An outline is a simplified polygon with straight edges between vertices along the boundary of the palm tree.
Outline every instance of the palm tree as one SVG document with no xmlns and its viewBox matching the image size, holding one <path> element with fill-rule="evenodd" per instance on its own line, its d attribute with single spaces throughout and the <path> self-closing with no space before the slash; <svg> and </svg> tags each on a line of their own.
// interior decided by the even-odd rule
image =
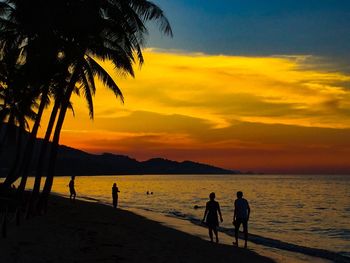
<svg viewBox="0 0 350 263">
<path fill-rule="evenodd" d="M 21 176 L 22 178 L 19 190 L 23 191 L 25 186 L 31 159 L 34 144 L 37 134 L 43 112 L 49 101 L 50 88 L 61 73 L 62 66 L 58 58 L 59 46 L 59 42 L 55 41 L 51 31 L 51 18 L 46 16 L 44 12 L 47 8 L 47 5 L 43 5 L 42 1 L 34 1 L 13 0 L 9 1 L 0 1 L 0 26 L 2 30 L 0 36 L 0 42 L 2 53 L 6 54 L 13 49 L 17 48 L 21 50 L 21 58 L 24 63 L 25 73 L 22 77 L 26 84 L 36 91 L 40 103 L 31 134 L 27 143 L 24 156 L 19 173 L 13 176 L 6 178 L 5 185 L 8 186 Z M 30 12 L 33 8 L 35 12 Z"/>
<path fill-rule="evenodd" d="M 136 1 L 100 1 L 99 6 L 93 1 L 80 2 L 84 7 L 77 7 L 78 10 L 84 10 L 85 13 L 73 14 L 73 18 L 67 20 L 76 19 L 75 27 L 75 31 L 78 32 L 85 30 L 84 35 L 77 35 L 74 37 L 75 43 L 68 43 L 68 47 L 65 51 L 69 54 L 68 58 L 72 60 L 72 74 L 70 82 L 67 88 L 58 119 L 53 139 L 46 181 L 42 193 L 42 200 L 41 204 L 45 207 L 53 182 L 55 162 L 57 154 L 60 132 L 64 121 L 66 110 L 66 105 L 72 93 L 72 88 L 76 82 L 80 81 L 84 85 L 89 86 L 94 80 L 93 75 L 97 75 L 107 87 L 112 89 L 116 95 L 123 99 L 121 91 L 111 77 L 93 58 L 96 57 L 103 60 L 108 59 L 112 61 L 116 68 L 134 76 L 133 67 L 135 60 L 135 55 L 140 64 L 144 63 L 141 48 L 144 43 L 144 36 L 147 32 L 144 22 L 150 20 L 160 21 L 161 29 L 165 34 L 171 34 L 171 29 L 169 23 L 164 16 L 162 11 L 155 5 L 147 1 L 134 0 Z M 92 30 L 86 30 L 86 18 L 94 22 Z M 68 29 L 68 35 L 73 33 Z M 91 80 L 89 84 L 87 80 Z"/>
<path fill-rule="evenodd" d="M 28 171 L 31 161 L 32 153 L 35 141 L 40 124 L 41 118 L 44 111 L 49 102 L 49 83 L 44 84 L 37 81 L 33 83 L 41 88 L 32 87 L 27 81 L 29 80 L 26 77 L 17 75 L 17 79 L 21 80 L 22 86 L 17 86 L 14 90 L 22 96 L 22 101 L 25 98 L 30 99 L 28 102 L 30 108 L 30 102 L 34 105 L 39 101 L 38 111 L 33 119 L 34 123 L 26 145 L 22 160 L 19 163 L 22 165 L 16 165 L 20 168 L 18 173 L 14 173 L 8 176 L 4 183 L 4 187 L 9 186 L 21 176 L 22 178 L 19 189 L 19 192 L 23 192 L 25 187 L 27 176 Z M 27 61 L 23 67 L 25 72 L 24 76 L 28 75 L 28 68 L 32 68 L 33 64 Z M 19 93 L 26 90 L 30 92 L 31 97 Z M 43 73 L 43 79 L 45 76 Z"/>
<path fill-rule="evenodd" d="M 22 146 L 24 131 L 29 129 L 28 120 L 33 120 L 36 116 L 36 115 L 32 108 L 35 103 L 32 98 L 32 94 L 25 91 L 28 91 L 26 90 L 9 87 L 4 90 L 2 95 L 6 102 L 2 106 L 0 111 L 1 121 L 2 123 L 7 120 L 6 126 L 6 130 L 4 134 L 4 140 L 11 139 L 11 136 L 15 136 L 15 140 L 17 140 L 17 145 L 14 163 L 11 170 L 7 177 L 8 178 L 14 177 L 16 171 L 18 167 L 17 165 L 20 159 L 21 154 L 20 150 Z M 5 180 L 4 184 L 6 185 L 7 181 Z"/>
<path fill-rule="evenodd" d="M 24 68 L 23 64 L 19 62 L 20 60 L 20 50 L 16 49 L 12 49 L 11 52 L 3 53 L 0 62 L 0 77 L 1 87 L 0 98 L 2 102 L 0 106 L 0 122 L 2 123 L 7 120 L 6 130 L 4 134 L 4 140 L 8 134 L 17 134 L 17 146 L 16 155 L 13 166 L 5 181 L 4 185 L 11 185 L 12 180 L 10 184 L 8 178 L 14 178 L 18 162 L 20 160 L 23 131 L 29 129 L 29 125 L 27 119 L 33 120 L 36 116 L 35 112 L 33 111 L 33 107 L 37 106 L 35 100 L 36 94 L 26 84 L 23 80 Z"/>
<path fill-rule="evenodd" d="M 53 43 L 48 36 L 40 38 L 31 23 L 23 23 L 23 16 L 29 12 L 22 7 L 28 7 L 28 3 L 26 4 L 21 0 L 15 0 L 13 1 L 0 1 L 0 26 L 1 30 L 0 37 L 0 41 L 1 53 L 6 56 L 15 50 L 19 50 L 18 59 L 21 63 L 22 75 L 16 75 L 17 81 L 22 81 L 21 85 L 15 87 L 17 93 L 25 89 L 31 90 L 33 95 L 33 104 L 39 100 L 40 104 L 38 110 L 30 136 L 25 149 L 25 153 L 22 161 L 20 172 L 7 177 L 3 186 L 10 186 L 20 175 L 28 170 L 32 154 L 33 146 L 39 126 L 42 114 L 48 102 L 48 83 L 54 70 L 52 68 L 53 63 L 56 63 L 54 59 L 55 55 Z M 20 189 L 24 189 L 25 181 L 22 180 Z"/>
<path fill-rule="evenodd" d="M 37 203 L 40 189 L 41 179 L 44 173 L 44 166 L 45 158 L 49 146 L 49 142 L 60 107 L 62 99 L 63 93 L 62 89 L 59 88 L 62 86 L 66 86 L 67 84 L 65 80 L 59 79 L 56 84 L 57 84 L 52 94 L 55 101 L 50 117 L 46 131 L 45 136 L 42 142 L 38 159 L 36 165 L 35 181 L 34 182 L 32 193 L 28 202 L 26 214 L 27 218 L 34 213 L 36 212 L 32 210 L 36 207 L 37 209 Z M 95 88 L 94 83 L 88 86 L 81 84 L 80 87 L 76 87 L 75 93 L 79 95 L 81 90 L 86 100 L 89 110 L 90 118 L 93 118 L 93 113 L 92 96 L 95 92 Z M 72 110 L 74 115 L 72 104 L 67 107 Z"/>
<path fill-rule="evenodd" d="M 106 86 L 114 91 L 115 95 L 123 101 L 123 96 L 118 86 L 112 78 L 95 59 L 109 60 L 114 64 L 115 68 L 134 77 L 133 66 L 136 61 L 143 64 L 142 48 L 145 42 L 146 29 L 145 22 L 154 21 L 158 23 L 161 31 L 165 34 L 172 35 L 170 24 L 159 7 L 149 1 L 143 0 L 53 0 L 49 1 L 39 0 L 8 0 L 5 2 L 0 0 L 0 26 L 3 30 L 0 34 L 0 44 L 5 50 L 15 42 L 23 48 L 22 52 L 27 64 L 39 66 L 44 69 L 49 69 L 44 81 L 38 83 L 38 75 L 27 75 L 28 83 L 39 88 L 50 86 L 51 82 L 54 78 L 52 69 L 56 64 L 65 65 L 65 70 L 60 71 L 67 83 L 61 87 L 62 96 L 59 103 L 60 108 L 52 143 L 47 177 L 41 198 L 46 201 L 50 193 L 54 175 L 54 169 L 61 128 L 64 122 L 66 112 L 69 107 L 70 98 L 78 83 L 84 88 L 84 93 L 88 99 L 95 90 L 94 77 L 98 76 Z M 91 98 L 88 102 L 93 118 L 93 107 Z"/>
</svg>

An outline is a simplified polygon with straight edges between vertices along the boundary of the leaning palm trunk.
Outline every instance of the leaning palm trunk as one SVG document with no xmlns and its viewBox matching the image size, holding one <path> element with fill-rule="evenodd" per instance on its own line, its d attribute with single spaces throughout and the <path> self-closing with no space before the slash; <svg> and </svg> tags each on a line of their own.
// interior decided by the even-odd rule
<svg viewBox="0 0 350 263">
<path fill-rule="evenodd" d="M 4 131 L 3 146 L 6 144 L 9 137 L 9 135 L 11 132 L 11 126 L 14 120 L 14 118 L 13 114 L 10 114 L 9 119 L 7 123 L 6 130 Z M 5 180 L 1 186 L 3 188 L 8 188 L 17 180 L 12 181 L 9 174 L 5 179 Z"/>
<path fill-rule="evenodd" d="M 26 218 L 33 214 L 33 210 L 37 205 L 37 201 L 39 196 L 41 181 L 41 179 L 43 175 L 44 165 L 44 161 L 47 150 L 49 143 L 50 138 L 54 125 L 57 115 L 59 107 L 60 104 L 59 99 L 56 99 L 50 118 L 44 139 L 41 146 L 40 153 L 38 159 L 35 180 L 32 193 L 29 200 L 26 213 Z"/>
<path fill-rule="evenodd" d="M 32 131 L 30 134 L 29 139 L 26 146 L 22 164 L 20 172 L 18 175 L 18 179 L 21 175 L 22 177 L 20 184 L 18 188 L 18 195 L 22 195 L 25 189 L 26 184 L 28 176 L 30 164 L 31 164 L 33 152 L 38 130 L 40 126 L 40 121 L 46 105 L 47 103 L 48 88 L 45 88 L 42 95 L 41 100 L 38 111 Z"/>
<path fill-rule="evenodd" d="M 0 143 L 0 156 L 2 155 L 3 149 L 5 146 L 8 133 L 9 125 L 10 121 L 6 126 L 5 124 L 2 120 L 1 122 Z M 2 161 L 1 157 L 0 159 L 0 163 Z M 4 184 L 0 185 L 3 186 L 4 186 Z M 11 116 L 10 117 L 11 119 Z"/>
<path fill-rule="evenodd" d="M 48 125 L 43 142 L 42 143 L 38 160 L 37 165 L 35 180 L 33 188 L 33 194 L 39 194 L 42 175 L 43 175 L 44 164 L 44 160 L 47 150 L 54 125 L 58 112 L 60 103 L 58 99 L 55 102 L 50 118 Z"/>
<path fill-rule="evenodd" d="M 66 93 L 63 98 L 60 111 L 56 125 L 52 143 L 51 146 L 49 162 L 48 166 L 47 175 L 43 189 L 39 201 L 37 209 L 40 211 L 47 212 L 47 207 L 48 199 L 50 194 L 53 183 L 54 175 L 55 171 L 55 167 L 59 144 L 60 134 L 64 121 L 67 110 L 69 106 L 69 101 L 79 76 L 79 71 L 78 73 L 79 66 L 77 65 L 72 76 L 69 84 L 67 88 Z"/>
<path fill-rule="evenodd" d="M 63 124 L 68 106 L 68 102 L 65 102 L 61 107 L 55 130 L 53 140 L 51 146 L 50 157 L 48 166 L 47 175 L 41 196 L 39 202 L 39 211 L 43 211 L 46 212 L 47 208 L 47 204 L 50 192 L 52 187 L 55 169 L 56 160 L 58 151 L 59 142 L 60 134 Z M 70 97 L 72 90 L 68 90 L 67 93 L 67 97 Z"/>
<path fill-rule="evenodd" d="M 15 156 L 14 161 L 10 170 L 8 177 L 14 177 L 15 174 L 18 170 L 18 164 L 20 160 L 21 155 L 22 141 L 22 127 L 17 130 L 18 135 L 17 136 L 17 143 L 15 152 Z"/>
</svg>

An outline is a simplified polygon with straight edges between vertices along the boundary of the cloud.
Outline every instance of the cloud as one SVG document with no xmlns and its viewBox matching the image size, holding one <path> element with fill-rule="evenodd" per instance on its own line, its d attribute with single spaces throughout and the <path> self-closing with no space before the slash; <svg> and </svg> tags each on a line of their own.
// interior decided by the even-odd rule
<svg viewBox="0 0 350 263">
<path fill-rule="evenodd" d="M 317 71 L 313 56 L 257 57 L 217 56 L 201 54 L 169 53 L 149 50 L 145 52 L 146 64 L 137 75 L 135 80 L 127 79 L 120 79 L 120 84 L 124 89 L 126 100 L 125 108 L 129 111 L 143 111 L 156 112 L 164 114 L 179 114 L 196 118 L 201 118 L 211 122 L 213 127 L 220 128 L 229 126 L 232 119 L 266 123 L 272 123 L 291 124 L 303 126 L 336 127 L 350 127 L 350 118 L 346 115 L 349 109 L 350 93 L 347 86 L 350 81 L 350 77 L 340 72 L 325 71 L 320 64 L 321 69 Z M 103 104 L 102 109 L 109 107 L 115 109 L 115 104 L 112 102 Z M 96 115 L 102 114 L 97 108 Z M 288 114 L 290 118 L 283 118 Z"/>
<path fill-rule="evenodd" d="M 341 161 L 350 158 L 348 147 L 350 123 L 350 92 L 348 88 L 350 77 L 340 71 L 319 64 L 320 60 L 312 56 L 282 56 L 254 57 L 211 55 L 199 53 L 169 52 L 149 49 L 145 51 L 145 64 L 134 79 L 114 75 L 125 96 L 125 105 L 118 102 L 112 92 L 105 89 L 100 82 L 97 86 L 95 105 L 95 120 L 90 122 L 84 101 L 78 97 L 73 99 L 76 118 L 68 114 L 62 134 L 62 143 L 93 152 L 107 151 L 127 154 L 144 159 L 156 156 L 162 156 L 181 160 L 186 159 L 209 162 L 229 168 L 254 169 L 268 171 L 277 171 L 284 166 L 291 170 L 306 166 L 315 167 L 321 162 L 331 167 L 348 167 Z M 104 63 L 105 68 L 112 74 L 114 70 L 109 63 Z M 305 161 L 306 155 L 313 156 L 309 161 Z"/>
</svg>

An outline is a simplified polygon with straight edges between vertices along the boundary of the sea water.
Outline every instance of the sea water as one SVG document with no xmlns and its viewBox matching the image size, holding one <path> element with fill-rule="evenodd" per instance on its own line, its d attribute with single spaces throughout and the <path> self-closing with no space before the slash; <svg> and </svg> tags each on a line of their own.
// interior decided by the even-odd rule
<svg viewBox="0 0 350 263">
<path fill-rule="evenodd" d="M 216 192 L 216 199 L 220 204 L 224 220 L 221 226 L 221 230 L 232 235 L 232 227 L 233 205 L 237 191 L 242 191 L 249 202 L 251 209 L 251 215 L 249 225 L 249 232 L 253 234 L 250 238 L 257 243 L 311 255 L 319 255 L 325 258 L 336 258 L 340 262 L 350 262 L 350 176 L 327 175 L 156 175 L 122 176 L 78 176 L 75 183 L 78 196 L 95 199 L 105 203 L 111 203 L 112 198 L 111 193 L 112 184 L 116 182 L 119 188 L 119 207 L 124 208 L 136 208 L 180 218 L 198 224 L 202 218 L 208 197 L 211 192 Z M 54 182 L 53 191 L 67 196 L 70 177 L 57 177 Z"/>
</svg>

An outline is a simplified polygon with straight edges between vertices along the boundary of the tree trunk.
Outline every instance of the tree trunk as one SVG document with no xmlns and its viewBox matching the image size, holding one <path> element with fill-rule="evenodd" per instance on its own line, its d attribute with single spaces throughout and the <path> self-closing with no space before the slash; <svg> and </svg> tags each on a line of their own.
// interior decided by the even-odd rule
<svg viewBox="0 0 350 263">
<path fill-rule="evenodd" d="M 2 150 L 2 146 L 4 146 L 6 142 L 6 139 L 8 131 L 8 124 L 13 122 L 13 116 L 14 115 L 10 114 L 9 119 L 7 124 L 6 126 L 5 121 L 4 117 L 1 121 L 1 127 L 0 148 L 1 146 L 0 150 Z M 6 102 L 3 106 L 4 110 L 7 106 L 7 103 Z M 12 118 L 12 122 L 11 120 Z"/>
<path fill-rule="evenodd" d="M 43 174 L 44 164 L 44 160 L 47 150 L 52 132 L 58 112 L 60 106 L 60 102 L 56 99 L 54 107 L 52 111 L 48 125 L 42 145 L 39 156 L 38 160 L 37 165 L 35 180 L 33 190 L 33 194 L 36 193 L 38 194 L 40 190 L 41 179 Z"/>
<path fill-rule="evenodd" d="M 18 164 L 20 160 L 21 155 L 22 139 L 23 133 L 22 135 L 22 130 L 20 130 L 24 127 L 22 127 L 17 130 L 18 135 L 17 136 L 17 144 L 15 152 L 15 158 L 10 171 L 8 175 L 9 179 L 10 178 L 14 177 L 16 173 L 18 170 Z"/>
<path fill-rule="evenodd" d="M 14 118 L 13 114 L 10 114 L 9 119 L 7 123 L 6 130 L 4 132 L 4 139 L 3 147 L 7 143 L 9 142 L 7 141 L 9 136 L 12 124 L 14 122 Z M 6 178 L 5 179 L 5 180 L 1 186 L 3 188 L 9 188 L 16 180 L 13 181 L 12 178 L 8 177 L 10 176 L 8 174 Z"/>
<path fill-rule="evenodd" d="M 21 175 L 23 177 L 22 178 L 19 186 L 17 191 L 19 195 L 22 195 L 25 189 L 26 184 L 28 176 L 30 164 L 31 164 L 34 147 L 38 130 L 40 126 L 40 122 L 46 105 L 46 100 L 48 95 L 49 87 L 45 88 L 42 94 L 41 100 L 38 111 L 33 128 L 28 141 L 23 158 L 23 161 L 20 172 L 18 175 L 18 179 Z"/>
<path fill-rule="evenodd" d="M 26 214 L 26 218 L 33 214 L 33 210 L 37 205 L 36 203 L 38 199 L 39 195 L 42 175 L 43 175 L 44 165 L 45 160 L 44 159 L 47 152 L 47 150 L 49 143 L 50 138 L 55 122 L 60 104 L 60 103 L 59 99 L 56 99 L 50 118 L 44 139 L 41 146 L 40 153 L 38 159 L 36 171 L 35 180 L 32 193 L 29 200 Z"/>
<path fill-rule="evenodd" d="M 45 213 L 47 210 L 47 205 L 49 194 L 50 194 L 53 182 L 56 161 L 58 150 L 60 134 L 63 124 L 65 117 L 66 112 L 68 107 L 68 103 L 64 102 L 61 107 L 60 112 L 56 126 L 53 139 L 51 146 L 50 156 L 47 174 L 44 187 L 39 201 L 39 210 L 43 210 Z M 67 90 L 67 97 L 71 95 L 72 91 Z"/>
<path fill-rule="evenodd" d="M 72 93 L 79 76 L 79 65 L 77 65 L 72 76 L 69 84 L 67 88 L 66 93 L 63 98 L 59 116 L 56 125 L 53 140 L 51 145 L 50 156 L 47 175 L 44 187 L 39 200 L 38 207 L 38 211 L 47 212 L 47 206 L 48 200 L 51 190 L 55 171 L 55 167 L 58 150 L 60 135 L 61 130 L 64 122 L 65 117 L 69 104 Z"/>
</svg>

